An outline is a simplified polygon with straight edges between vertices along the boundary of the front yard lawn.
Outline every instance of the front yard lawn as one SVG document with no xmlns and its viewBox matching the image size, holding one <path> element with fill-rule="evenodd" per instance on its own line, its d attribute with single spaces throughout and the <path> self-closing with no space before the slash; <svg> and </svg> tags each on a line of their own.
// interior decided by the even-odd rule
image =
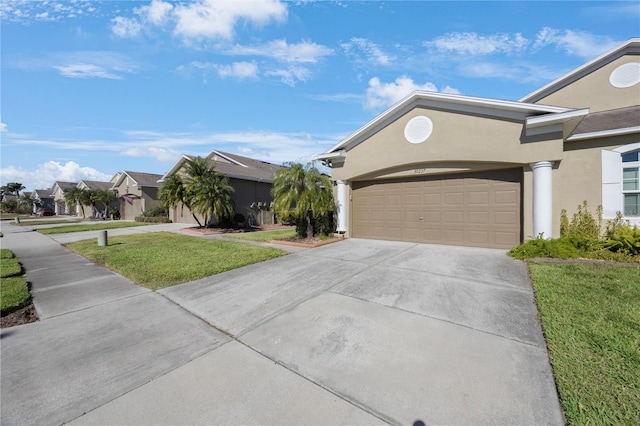
<svg viewBox="0 0 640 426">
<path fill-rule="evenodd" d="M 91 223 L 76 225 L 61 226 L 39 229 L 36 231 L 46 235 L 79 232 L 98 230 L 104 230 L 130 227 L 145 226 L 151 225 L 150 223 L 132 222 L 101 222 L 97 223 Z"/>
<path fill-rule="evenodd" d="M 619 424 L 623 425 L 640 424 L 640 268 L 600 264 L 576 264 L 530 263 L 531 276 L 562 407 L 568 424 Z"/>
<path fill-rule="evenodd" d="M 296 233 L 295 227 L 294 229 L 275 230 L 233 234 L 225 234 L 225 238 L 229 238 L 262 242 L 266 242 L 279 239 L 290 238 L 295 237 Z"/>
<path fill-rule="evenodd" d="M 281 256 L 288 253 L 281 250 L 227 241 L 211 240 L 165 232 L 159 232 L 134 235 L 109 237 L 107 248 L 98 246 L 93 239 L 66 244 L 68 248 L 130 279 L 140 285 L 155 290 L 198 279 Z"/>
<path fill-rule="evenodd" d="M 22 268 L 20 264 L 12 251 L 8 249 L 2 249 L 0 253 L 0 315 L 3 316 L 27 305 L 31 297 L 26 279 L 22 276 Z"/>
</svg>

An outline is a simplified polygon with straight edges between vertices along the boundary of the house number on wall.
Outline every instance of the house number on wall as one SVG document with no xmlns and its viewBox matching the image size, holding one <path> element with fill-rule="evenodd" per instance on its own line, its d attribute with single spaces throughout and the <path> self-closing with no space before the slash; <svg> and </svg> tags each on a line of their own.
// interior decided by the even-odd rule
<svg viewBox="0 0 640 426">
<path fill-rule="evenodd" d="M 424 168 L 418 168 L 420 169 L 415 169 L 414 174 L 421 174 L 426 172 L 426 169 Z"/>
</svg>

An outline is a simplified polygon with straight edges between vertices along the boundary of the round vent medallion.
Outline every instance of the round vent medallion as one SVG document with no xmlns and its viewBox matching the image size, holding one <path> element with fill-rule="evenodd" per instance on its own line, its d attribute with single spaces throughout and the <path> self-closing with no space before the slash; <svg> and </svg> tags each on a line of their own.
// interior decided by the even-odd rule
<svg viewBox="0 0 640 426">
<path fill-rule="evenodd" d="M 633 86 L 636 84 L 640 83 L 640 62 L 633 62 L 624 64 L 618 67 L 611 73 L 610 77 L 610 81 L 611 85 L 617 88 L 625 88 Z"/>
<path fill-rule="evenodd" d="M 425 141 L 429 138 L 431 134 L 433 129 L 433 125 L 432 120 L 425 116 L 416 116 L 409 121 L 405 127 L 404 131 L 404 135 L 407 141 L 413 144 L 417 144 L 421 143 Z"/>
</svg>

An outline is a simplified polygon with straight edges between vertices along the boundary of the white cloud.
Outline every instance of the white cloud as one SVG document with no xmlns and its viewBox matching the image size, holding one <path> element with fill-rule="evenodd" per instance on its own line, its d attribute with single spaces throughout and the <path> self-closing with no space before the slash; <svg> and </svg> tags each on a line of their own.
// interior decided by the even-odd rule
<svg viewBox="0 0 640 426">
<path fill-rule="evenodd" d="M 297 66 L 293 66 L 286 69 L 277 69 L 266 71 L 264 75 L 270 76 L 279 77 L 282 82 L 294 88 L 296 84 L 299 81 L 305 82 L 309 80 L 311 76 L 311 71 L 304 67 Z"/>
<path fill-rule="evenodd" d="M 138 158 L 152 158 L 158 161 L 162 162 L 175 161 L 180 157 L 181 153 L 178 151 L 171 149 L 162 148 L 156 147 L 150 146 L 152 147 L 137 148 L 139 147 L 128 148 L 121 151 L 120 154 L 124 156 L 128 156 Z"/>
<path fill-rule="evenodd" d="M 363 96 L 359 94 L 345 93 L 336 93 L 338 94 L 311 95 L 307 97 L 315 100 L 324 101 L 346 103 L 353 103 L 362 102 Z"/>
<path fill-rule="evenodd" d="M 388 65 L 397 58 L 386 53 L 375 43 L 365 38 L 358 38 L 354 37 L 349 42 L 340 44 L 347 55 L 353 56 L 357 59 L 358 53 L 354 50 L 358 49 L 364 53 L 366 62 L 378 65 Z"/>
<path fill-rule="evenodd" d="M 136 19 L 119 16 L 112 19 L 112 23 L 111 28 L 112 32 L 117 36 L 123 38 L 135 38 L 140 34 L 142 29 L 142 25 Z"/>
<path fill-rule="evenodd" d="M 469 77 L 499 79 L 516 81 L 522 83 L 538 83 L 551 80 L 567 71 L 568 70 L 551 69 L 543 65 L 522 61 L 511 63 L 497 63 L 485 61 L 473 61 L 462 65 L 458 67 L 459 74 Z"/>
<path fill-rule="evenodd" d="M 8 133 L 8 129 L 6 123 L 4 123 L 0 122 L 0 133 Z"/>
<path fill-rule="evenodd" d="M 331 48 L 312 42 L 306 41 L 290 44 L 284 39 L 279 39 L 261 45 L 247 46 L 235 45 L 220 52 L 229 55 L 249 55 L 267 57 L 285 63 L 317 63 L 321 58 L 334 54 Z"/>
<path fill-rule="evenodd" d="M 112 176 L 90 167 L 83 167 L 73 161 L 69 161 L 63 164 L 59 162 L 50 160 L 44 163 L 37 165 L 35 170 L 26 170 L 18 166 L 10 165 L 0 170 L 3 181 L 10 182 L 21 182 L 28 190 L 50 188 L 55 181 L 60 181 L 77 182 L 81 180 L 109 181 Z"/>
<path fill-rule="evenodd" d="M 582 58 L 593 58 L 613 48 L 621 42 L 614 40 L 608 36 L 599 36 L 582 31 L 562 30 L 546 27 L 538 32 L 533 48 L 534 51 L 538 50 L 550 45 L 553 45 L 571 55 L 578 56 Z"/>
<path fill-rule="evenodd" d="M 139 36 L 143 30 L 151 31 L 153 27 L 162 26 L 171 22 L 173 34 L 188 43 L 195 40 L 208 39 L 218 39 L 229 40 L 233 39 L 235 27 L 240 20 L 258 25 L 263 25 L 271 21 L 281 22 L 286 19 L 288 12 L 286 4 L 276 0 L 233 1 L 223 0 L 203 0 L 181 3 L 176 5 L 160 0 L 153 0 L 150 4 L 136 8 L 132 11 L 136 16 L 119 16 L 113 19 L 111 29 L 116 36 L 126 38 L 133 38 Z"/>
<path fill-rule="evenodd" d="M 230 65 L 220 65 L 217 67 L 218 73 L 221 77 L 235 77 L 239 79 L 254 78 L 258 77 L 258 66 L 253 62 L 235 62 Z"/>
<path fill-rule="evenodd" d="M 143 20 L 152 24 L 158 26 L 164 25 L 170 18 L 170 12 L 173 8 L 173 4 L 159 0 L 154 0 L 147 6 L 142 6 L 139 8 L 134 9 L 135 13 L 142 17 Z"/>
<path fill-rule="evenodd" d="M 264 24 L 272 20 L 277 21 L 283 21 L 287 16 L 287 5 L 277 0 L 243 1 L 203 0 L 197 2 L 181 4 L 175 7 L 173 14 L 176 20 L 174 34 L 187 39 L 198 39 L 202 38 L 211 39 L 221 38 L 226 39 L 232 39 L 234 27 L 239 20 L 244 20 L 257 24 Z"/>
<path fill-rule="evenodd" d="M 428 82 L 421 85 L 414 82 L 413 79 L 407 76 L 399 76 L 394 82 L 388 83 L 382 83 L 378 77 L 371 78 L 369 82 L 369 86 L 366 90 L 364 104 L 365 109 L 374 110 L 389 107 L 407 96 L 414 91 L 418 90 L 425 91 L 437 92 L 438 90 L 434 83 Z M 444 93 L 459 94 L 460 92 L 456 89 L 446 86 L 443 90 Z"/>
<path fill-rule="evenodd" d="M 52 67 L 59 71 L 62 76 L 74 78 L 93 78 L 116 79 L 122 79 L 122 77 L 116 74 L 110 72 L 99 66 L 92 64 L 79 63 L 79 64 L 58 65 Z"/>
<path fill-rule="evenodd" d="M 424 43 L 426 46 L 441 52 L 454 52 L 459 54 L 476 55 L 484 55 L 500 53 L 516 53 L 521 52 L 527 48 L 529 41 L 519 33 L 511 34 L 496 34 L 485 36 L 479 35 L 474 32 L 463 32 L 461 33 L 449 33 L 445 35 Z"/>
</svg>

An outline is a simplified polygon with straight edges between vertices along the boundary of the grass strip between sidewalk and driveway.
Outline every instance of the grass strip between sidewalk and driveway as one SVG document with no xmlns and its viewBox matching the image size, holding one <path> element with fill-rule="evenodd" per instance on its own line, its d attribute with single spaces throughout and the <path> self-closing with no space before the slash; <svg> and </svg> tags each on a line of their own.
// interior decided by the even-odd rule
<svg viewBox="0 0 640 426">
<path fill-rule="evenodd" d="M 224 237 L 227 238 L 255 241 L 258 242 L 267 242 L 269 241 L 295 237 L 296 233 L 296 229 L 285 229 L 283 230 L 279 230 L 261 231 L 245 233 L 231 234 L 225 234 Z"/>
<path fill-rule="evenodd" d="M 529 267 L 559 395 L 567 424 L 640 424 L 640 267 L 597 264 L 585 264 L 530 263 Z"/>
<path fill-rule="evenodd" d="M 99 230 L 105 230 L 152 225 L 150 223 L 132 222 L 100 222 L 98 223 L 93 223 L 53 227 L 49 228 L 38 229 L 37 232 L 47 235 L 56 234 L 79 232 Z"/>
<path fill-rule="evenodd" d="M 1 269 L 0 278 L 0 314 L 4 316 L 6 314 L 14 311 L 26 305 L 29 301 L 31 297 L 28 287 L 27 281 L 22 274 L 22 267 L 11 250 L 7 249 L 1 249 L 0 254 Z"/>
<path fill-rule="evenodd" d="M 205 239 L 166 232 L 159 232 L 122 236 L 118 236 L 109 238 L 107 247 L 99 247 L 93 239 L 66 244 L 69 249 L 126 277 L 138 284 L 150 289 L 155 290 L 191 281 L 281 256 L 288 252 L 272 248 L 262 247 L 236 242 Z"/>
</svg>

